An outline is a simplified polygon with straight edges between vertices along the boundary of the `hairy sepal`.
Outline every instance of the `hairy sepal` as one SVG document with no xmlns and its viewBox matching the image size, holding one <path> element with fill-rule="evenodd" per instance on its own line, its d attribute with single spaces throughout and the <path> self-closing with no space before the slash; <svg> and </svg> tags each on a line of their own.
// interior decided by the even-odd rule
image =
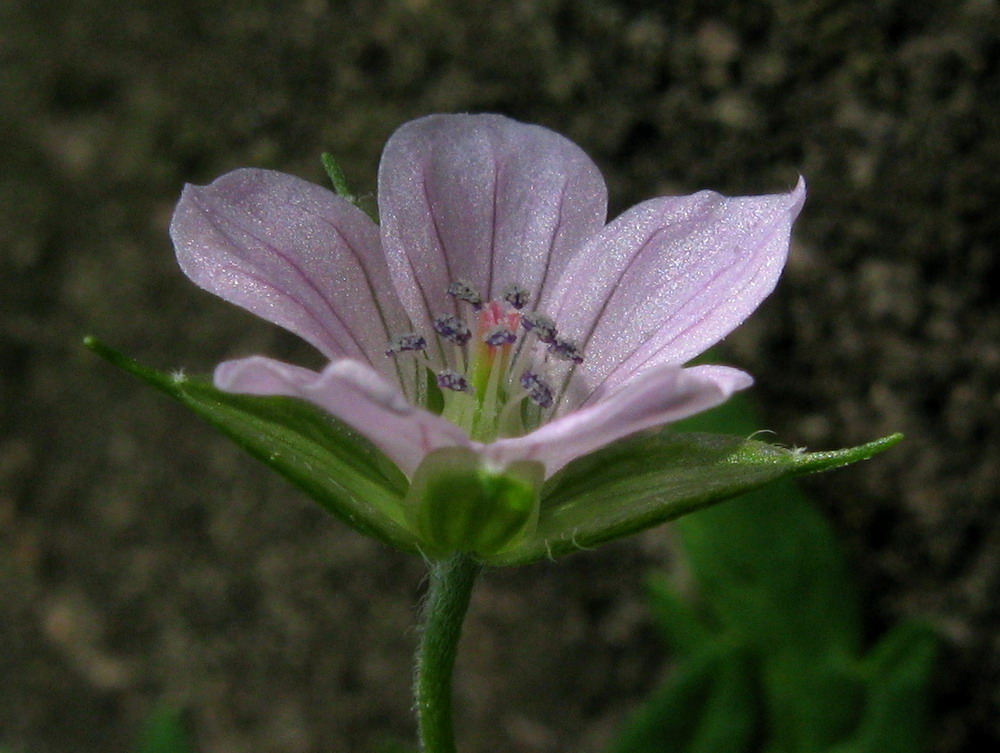
<svg viewBox="0 0 1000 753">
<path fill-rule="evenodd" d="M 402 472 L 366 439 L 323 411 L 303 401 L 290 398 L 238 395 L 218 390 L 207 381 L 179 374 L 167 374 L 142 365 L 94 338 L 87 337 L 84 344 L 106 360 L 180 402 L 256 458 L 285 477 L 328 511 L 358 531 L 402 550 L 416 552 L 420 546 L 405 521 L 404 500 L 408 484 Z"/>
<path fill-rule="evenodd" d="M 723 501 L 776 480 L 845 466 L 868 458 L 896 444 L 903 437 L 897 433 L 854 448 L 824 452 L 808 452 L 726 435 L 664 432 L 627 439 L 577 459 L 549 479 L 542 488 L 538 521 L 533 533 L 511 549 L 483 559 L 493 566 L 526 564 L 546 557 L 553 558 L 627 536 Z"/>
</svg>

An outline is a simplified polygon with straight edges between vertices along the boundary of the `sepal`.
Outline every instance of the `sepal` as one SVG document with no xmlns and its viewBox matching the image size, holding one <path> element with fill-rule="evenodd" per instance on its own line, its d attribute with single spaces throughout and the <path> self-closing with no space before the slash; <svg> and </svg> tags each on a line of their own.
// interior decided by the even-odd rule
<svg viewBox="0 0 1000 753">
<path fill-rule="evenodd" d="M 366 439 L 323 411 L 303 401 L 282 397 L 265 397 L 233 394 L 219 390 L 206 381 L 181 374 L 167 374 L 142 365 L 94 338 L 89 336 L 84 342 L 87 347 L 113 364 L 182 403 L 253 456 L 285 477 L 331 513 L 360 532 L 403 550 L 417 552 L 419 547 L 405 520 L 403 501 L 407 490 L 407 479 L 397 467 Z"/>
<path fill-rule="evenodd" d="M 483 560 L 492 565 L 519 565 L 592 547 L 641 531 L 756 488 L 774 480 L 832 469 L 870 458 L 903 439 L 899 433 L 853 448 L 827 452 L 808 452 L 783 448 L 755 440 L 725 435 L 665 432 L 620 441 L 576 460 L 549 479 L 542 488 L 538 523 L 534 532 L 515 547 Z"/>
<path fill-rule="evenodd" d="M 434 451 L 427 455 L 415 472 L 406 501 L 408 517 L 413 528 L 423 541 L 428 557 L 441 558 L 455 552 L 463 552 L 480 557 L 488 557 L 508 549 L 534 530 L 538 518 L 539 492 L 544 476 L 544 468 L 539 462 L 517 461 L 500 471 L 485 467 L 479 454 L 467 448 L 445 447 Z"/>
</svg>

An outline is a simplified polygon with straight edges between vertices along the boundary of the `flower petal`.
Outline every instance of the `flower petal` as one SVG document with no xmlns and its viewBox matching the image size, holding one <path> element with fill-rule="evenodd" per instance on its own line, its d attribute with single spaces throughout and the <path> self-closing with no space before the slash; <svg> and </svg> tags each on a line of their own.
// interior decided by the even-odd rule
<svg viewBox="0 0 1000 753">
<path fill-rule="evenodd" d="M 661 365 L 642 374 L 605 399 L 556 419 L 525 436 L 498 441 L 486 447 L 485 456 L 500 466 L 518 460 L 535 460 L 544 463 L 546 476 L 550 476 L 571 461 L 609 443 L 639 431 L 679 420 L 722 403 L 736 391 L 750 387 L 753 379 L 743 371 L 723 366 L 700 366 L 685 368 L 669 365 Z"/>
<path fill-rule="evenodd" d="M 558 408 L 561 414 L 584 402 L 589 404 L 614 391 L 628 379 L 659 364 L 682 364 L 723 338 L 753 312 L 774 287 L 787 257 L 791 225 L 804 203 L 805 187 L 802 181 L 789 194 L 728 198 L 707 190 L 687 197 L 667 197 L 644 202 L 619 217 L 572 259 L 555 292 L 559 303 L 550 311 L 565 336 L 576 339 L 583 348 L 585 360 L 574 372 L 569 391 Z"/>
<path fill-rule="evenodd" d="M 252 357 L 221 363 L 216 369 L 214 379 L 217 388 L 231 392 L 261 395 L 282 395 L 304 399 L 324 409 L 365 436 L 410 476 L 426 454 L 439 447 L 452 446 L 477 447 L 461 429 L 446 420 L 409 404 L 398 388 L 363 363 L 345 359 L 332 362 L 320 373 L 264 357 Z"/>
<path fill-rule="evenodd" d="M 389 337 L 406 331 L 410 325 L 390 283 L 377 228 L 362 211 L 323 188 L 279 172 L 244 168 L 227 174 L 207 186 L 186 186 L 172 220 L 171 233 L 181 268 L 195 283 L 213 293 L 303 337 L 331 359 L 348 357 L 368 362 L 385 375 L 394 375 L 395 365 L 383 355 Z"/>
<path fill-rule="evenodd" d="M 514 282 L 531 292 L 533 309 L 543 287 L 556 279 L 573 251 L 604 226 L 608 193 L 597 167 L 573 142 L 543 127 L 525 124 L 497 115 L 434 115 L 408 123 L 395 132 L 386 145 L 379 171 L 379 202 L 384 247 L 398 292 L 413 321 L 429 330 L 429 316 L 458 311 L 446 292 L 449 283 L 462 280 L 472 283 L 485 298 L 498 298 L 505 286 Z"/>
</svg>

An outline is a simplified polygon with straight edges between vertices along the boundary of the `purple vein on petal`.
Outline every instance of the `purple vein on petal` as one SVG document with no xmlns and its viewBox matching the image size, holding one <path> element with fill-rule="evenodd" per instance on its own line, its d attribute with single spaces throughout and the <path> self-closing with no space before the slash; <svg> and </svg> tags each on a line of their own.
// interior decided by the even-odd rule
<svg viewBox="0 0 1000 753">
<path fill-rule="evenodd" d="M 715 312 L 715 307 L 707 310 L 696 320 L 691 322 L 667 341 L 661 344 L 640 363 L 631 367 L 627 370 L 632 374 L 644 369 L 649 362 L 653 360 L 661 353 L 669 348 L 678 340 L 701 324 Z M 595 399 L 599 390 L 609 381 L 648 343 L 640 341 L 627 355 L 620 360 L 619 366 L 612 370 L 593 386 L 594 393 L 584 401 L 582 405 L 590 403 Z M 699 290 L 693 291 L 691 296 L 677 309 L 677 315 L 718 278 L 736 266 L 738 259 L 731 264 L 718 270 Z M 752 287 L 752 283 L 768 265 L 769 260 L 764 257 L 748 276 L 742 277 L 744 283 L 743 287 Z M 780 218 L 777 218 L 771 231 L 765 236 L 765 240 L 770 240 L 780 229 Z M 755 258 L 751 255 L 747 261 Z"/>
<path fill-rule="evenodd" d="M 488 278 L 483 292 L 490 301 L 499 297 L 493 290 L 493 283 L 495 271 L 497 228 L 499 183 L 501 166 L 494 155 L 493 164 L 492 197 L 491 232 L 489 250 L 489 266 Z"/>
<path fill-rule="evenodd" d="M 560 189 L 555 223 L 552 229 L 541 277 L 536 289 L 532 294 L 532 307 L 534 311 L 540 304 L 551 267 L 557 238 L 563 223 L 563 215 L 568 185 L 568 180 L 564 180 Z"/>
<path fill-rule="evenodd" d="M 613 284 L 609 286 L 610 293 L 603 300 L 597 312 L 593 317 L 586 334 L 580 340 L 581 350 L 585 353 L 588 344 L 611 301 L 618 292 L 621 281 L 652 241 L 667 230 L 663 227 L 658 227 L 647 237 L 620 270 L 614 280 Z M 552 415 L 558 414 L 561 404 L 579 364 L 573 362 L 570 367 L 562 383 L 561 389 L 552 409 Z M 561 313 L 567 299 L 565 297 L 560 305 L 559 312 Z"/>
<path fill-rule="evenodd" d="M 387 319 L 382 297 L 373 284 L 371 275 L 363 257 L 348 237 L 336 224 L 325 217 L 300 206 L 302 211 L 317 219 L 330 227 L 357 262 L 357 267 L 361 272 L 382 325 L 385 336 L 385 341 L 389 342 L 394 335 L 399 333 L 394 332 Z M 397 359 L 391 359 L 400 384 L 405 385 L 403 373 Z M 388 279 L 388 269 L 386 275 Z"/>
<path fill-rule="evenodd" d="M 348 335 L 353 343 L 358 353 L 368 359 L 368 355 L 361 346 L 353 332 L 346 325 L 327 295 L 321 290 L 304 270 L 288 256 L 280 251 L 276 246 L 260 237 L 255 233 L 245 228 L 239 227 L 239 231 L 253 239 L 272 252 L 277 257 L 283 260 L 296 274 L 319 298 Z M 233 222 L 226 220 L 212 223 L 226 240 L 230 241 L 234 248 L 239 248 L 232 232 L 223 228 L 222 223 L 232 226 Z M 321 321 L 320 316 L 296 296 L 287 291 L 281 291 L 304 309 L 310 312 L 314 319 Z M 194 201 L 199 208 L 208 215 L 207 210 L 196 197 Z M 340 348 L 339 342 L 329 331 L 328 326 L 322 325 L 325 332 L 330 335 Z M 279 290 L 275 285 L 271 284 L 272 289 Z M 252 266 L 258 266 L 251 261 Z"/>
<path fill-rule="evenodd" d="M 446 280 L 453 281 L 454 277 L 450 265 L 447 251 L 429 191 L 428 185 L 429 177 L 427 173 L 427 166 L 423 165 L 420 172 L 422 193 L 427 207 L 428 216 L 431 221 L 446 274 Z M 424 302 L 429 324 L 439 312 L 432 311 L 429 299 L 422 280 L 416 273 L 411 260 L 407 254 L 407 262 L 414 274 L 414 278 L 419 288 Z M 443 364 L 450 364 L 449 358 L 439 338 L 432 338 L 437 343 Z M 457 299 L 451 299 L 450 304 L 456 317 L 460 315 Z"/>
</svg>

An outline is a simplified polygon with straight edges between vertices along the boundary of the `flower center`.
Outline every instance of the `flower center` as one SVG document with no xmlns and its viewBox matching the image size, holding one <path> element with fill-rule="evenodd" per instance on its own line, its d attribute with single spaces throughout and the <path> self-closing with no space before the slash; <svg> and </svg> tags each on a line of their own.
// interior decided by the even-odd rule
<svg viewBox="0 0 1000 753">
<path fill-rule="evenodd" d="M 448 368 L 437 369 L 427 357 L 428 340 L 420 333 L 404 333 L 393 338 L 386 352 L 387 356 L 413 359 L 416 364 L 417 376 L 410 400 L 440 414 L 468 431 L 473 440 L 488 442 L 503 436 L 519 436 L 533 429 L 548 418 L 558 400 L 561 385 L 552 381 L 553 360 L 583 363 L 582 351 L 575 343 L 559 336 L 555 322 L 538 311 L 523 311 L 530 301 L 530 293 L 520 285 L 512 284 L 503 289 L 501 299 L 486 302 L 470 283 L 460 280 L 449 285 L 447 293 L 470 309 L 466 319 L 447 312 L 433 318 L 432 327 Z"/>
</svg>

